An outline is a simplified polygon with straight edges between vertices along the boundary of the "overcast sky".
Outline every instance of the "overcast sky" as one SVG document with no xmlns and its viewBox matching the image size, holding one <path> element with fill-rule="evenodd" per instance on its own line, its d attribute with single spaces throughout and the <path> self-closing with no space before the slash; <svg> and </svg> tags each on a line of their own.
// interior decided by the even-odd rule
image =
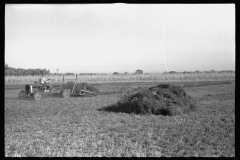
<svg viewBox="0 0 240 160">
<path fill-rule="evenodd" d="M 70 4 L 7 4 L 5 7 L 5 61 L 10 67 L 27 69 L 30 68 L 44 68 L 49 69 L 53 74 L 58 68 L 61 73 L 71 72 L 76 73 L 96 73 L 131 72 L 141 68 L 144 72 L 150 72 L 210 70 L 235 70 L 235 4 Z"/>
</svg>

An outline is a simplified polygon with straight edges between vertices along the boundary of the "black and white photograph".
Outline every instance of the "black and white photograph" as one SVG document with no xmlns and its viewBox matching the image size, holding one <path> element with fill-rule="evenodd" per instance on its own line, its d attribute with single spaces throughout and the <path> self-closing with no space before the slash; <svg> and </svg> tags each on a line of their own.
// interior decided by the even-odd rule
<svg viewBox="0 0 240 160">
<path fill-rule="evenodd" d="M 5 65 L 4 80 L 4 157 L 156 157 L 235 157 L 235 75 L 236 61 L 235 57 L 236 23 L 236 7 L 234 3 L 199 4 L 195 3 L 144 4 L 120 3 L 59 4 L 49 3 L 16 4 L 6 3 L 4 14 L 4 61 Z"/>
</svg>

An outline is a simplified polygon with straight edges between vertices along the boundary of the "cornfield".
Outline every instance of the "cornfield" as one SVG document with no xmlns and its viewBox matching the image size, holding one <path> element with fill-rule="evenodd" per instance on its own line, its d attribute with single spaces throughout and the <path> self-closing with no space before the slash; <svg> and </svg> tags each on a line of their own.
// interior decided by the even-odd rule
<svg viewBox="0 0 240 160">
<path fill-rule="evenodd" d="M 203 80 L 234 80 L 235 78 L 235 72 L 227 72 L 225 73 L 191 73 L 183 74 L 185 73 L 169 74 L 164 74 L 156 73 L 150 74 L 130 75 L 114 75 L 110 74 L 106 75 L 78 75 L 78 82 L 98 83 L 113 82 L 148 82 L 169 81 L 181 80 L 180 81 L 186 80 L 190 81 Z M 29 83 L 33 83 L 38 80 L 41 76 L 5 76 L 5 84 L 14 84 Z M 44 77 L 47 79 L 51 79 L 53 83 L 62 83 L 63 79 L 63 76 L 57 75 L 52 75 Z M 64 82 L 73 81 L 75 80 L 76 76 L 64 76 Z"/>
</svg>

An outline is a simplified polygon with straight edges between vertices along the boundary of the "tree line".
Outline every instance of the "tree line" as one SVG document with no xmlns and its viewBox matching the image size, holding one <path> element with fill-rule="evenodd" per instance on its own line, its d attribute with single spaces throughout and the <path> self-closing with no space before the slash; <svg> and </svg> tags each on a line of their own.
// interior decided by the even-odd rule
<svg viewBox="0 0 240 160">
<path fill-rule="evenodd" d="M 64 73 L 66 74 L 60 73 L 51 73 L 50 70 L 45 69 L 26 69 L 9 67 L 6 63 L 5 66 L 5 76 L 13 75 L 16 76 L 26 76 L 30 75 L 32 76 L 36 75 L 40 76 L 42 73 L 42 71 L 44 75 L 75 75 L 75 73 Z M 189 71 L 180 72 L 172 71 L 162 73 L 164 74 L 186 74 L 203 73 L 234 73 L 236 72 L 231 70 L 225 71 L 216 71 L 212 70 L 208 71 L 201 71 L 197 70 L 193 72 Z M 132 74 L 144 74 L 143 70 L 139 69 L 138 69 Z M 100 75 L 96 73 L 95 73 L 79 73 L 79 75 Z M 114 72 L 113 75 L 119 75 L 122 73 Z M 126 72 L 123 74 L 128 75 L 131 73 Z M 105 73 L 100 74 L 102 75 L 105 75 Z M 149 73 L 144 73 L 147 74 Z"/>
<path fill-rule="evenodd" d="M 16 76 L 20 76 L 24 75 L 25 76 L 29 75 L 33 76 L 34 75 L 39 75 L 39 77 L 42 73 L 42 72 L 46 75 L 52 74 L 49 72 L 51 71 L 44 68 L 45 69 L 27 69 L 17 68 L 9 67 L 6 63 L 5 66 L 5 76 L 12 75 Z"/>
</svg>

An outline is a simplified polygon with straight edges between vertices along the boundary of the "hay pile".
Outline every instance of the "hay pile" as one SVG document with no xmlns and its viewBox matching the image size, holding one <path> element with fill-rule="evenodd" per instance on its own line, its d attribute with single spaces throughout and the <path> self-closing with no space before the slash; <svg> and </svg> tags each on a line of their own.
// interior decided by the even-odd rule
<svg viewBox="0 0 240 160">
<path fill-rule="evenodd" d="M 187 113 L 196 109 L 195 103 L 197 103 L 180 87 L 167 84 L 160 84 L 160 85 L 149 88 L 141 91 L 132 95 L 126 96 L 120 100 L 115 104 L 104 108 L 102 110 L 108 111 L 119 112 L 131 113 L 142 114 L 146 114 L 167 115 L 177 115 Z"/>
<path fill-rule="evenodd" d="M 98 90 L 99 89 L 89 84 L 85 83 L 76 83 L 75 87 L 75 91 L 76 93 L 80 92 L 81 89 L 84 89 L 85 84 L 86 86 L 86 90 L 100 94 L 99 93 L 101 92 Z M 66 82 L 68 83 L 64 84 L 62 88 L 65 89 L 70 89 L 72 91 L 74 84 L 74 82 Z"/>
</svg>

